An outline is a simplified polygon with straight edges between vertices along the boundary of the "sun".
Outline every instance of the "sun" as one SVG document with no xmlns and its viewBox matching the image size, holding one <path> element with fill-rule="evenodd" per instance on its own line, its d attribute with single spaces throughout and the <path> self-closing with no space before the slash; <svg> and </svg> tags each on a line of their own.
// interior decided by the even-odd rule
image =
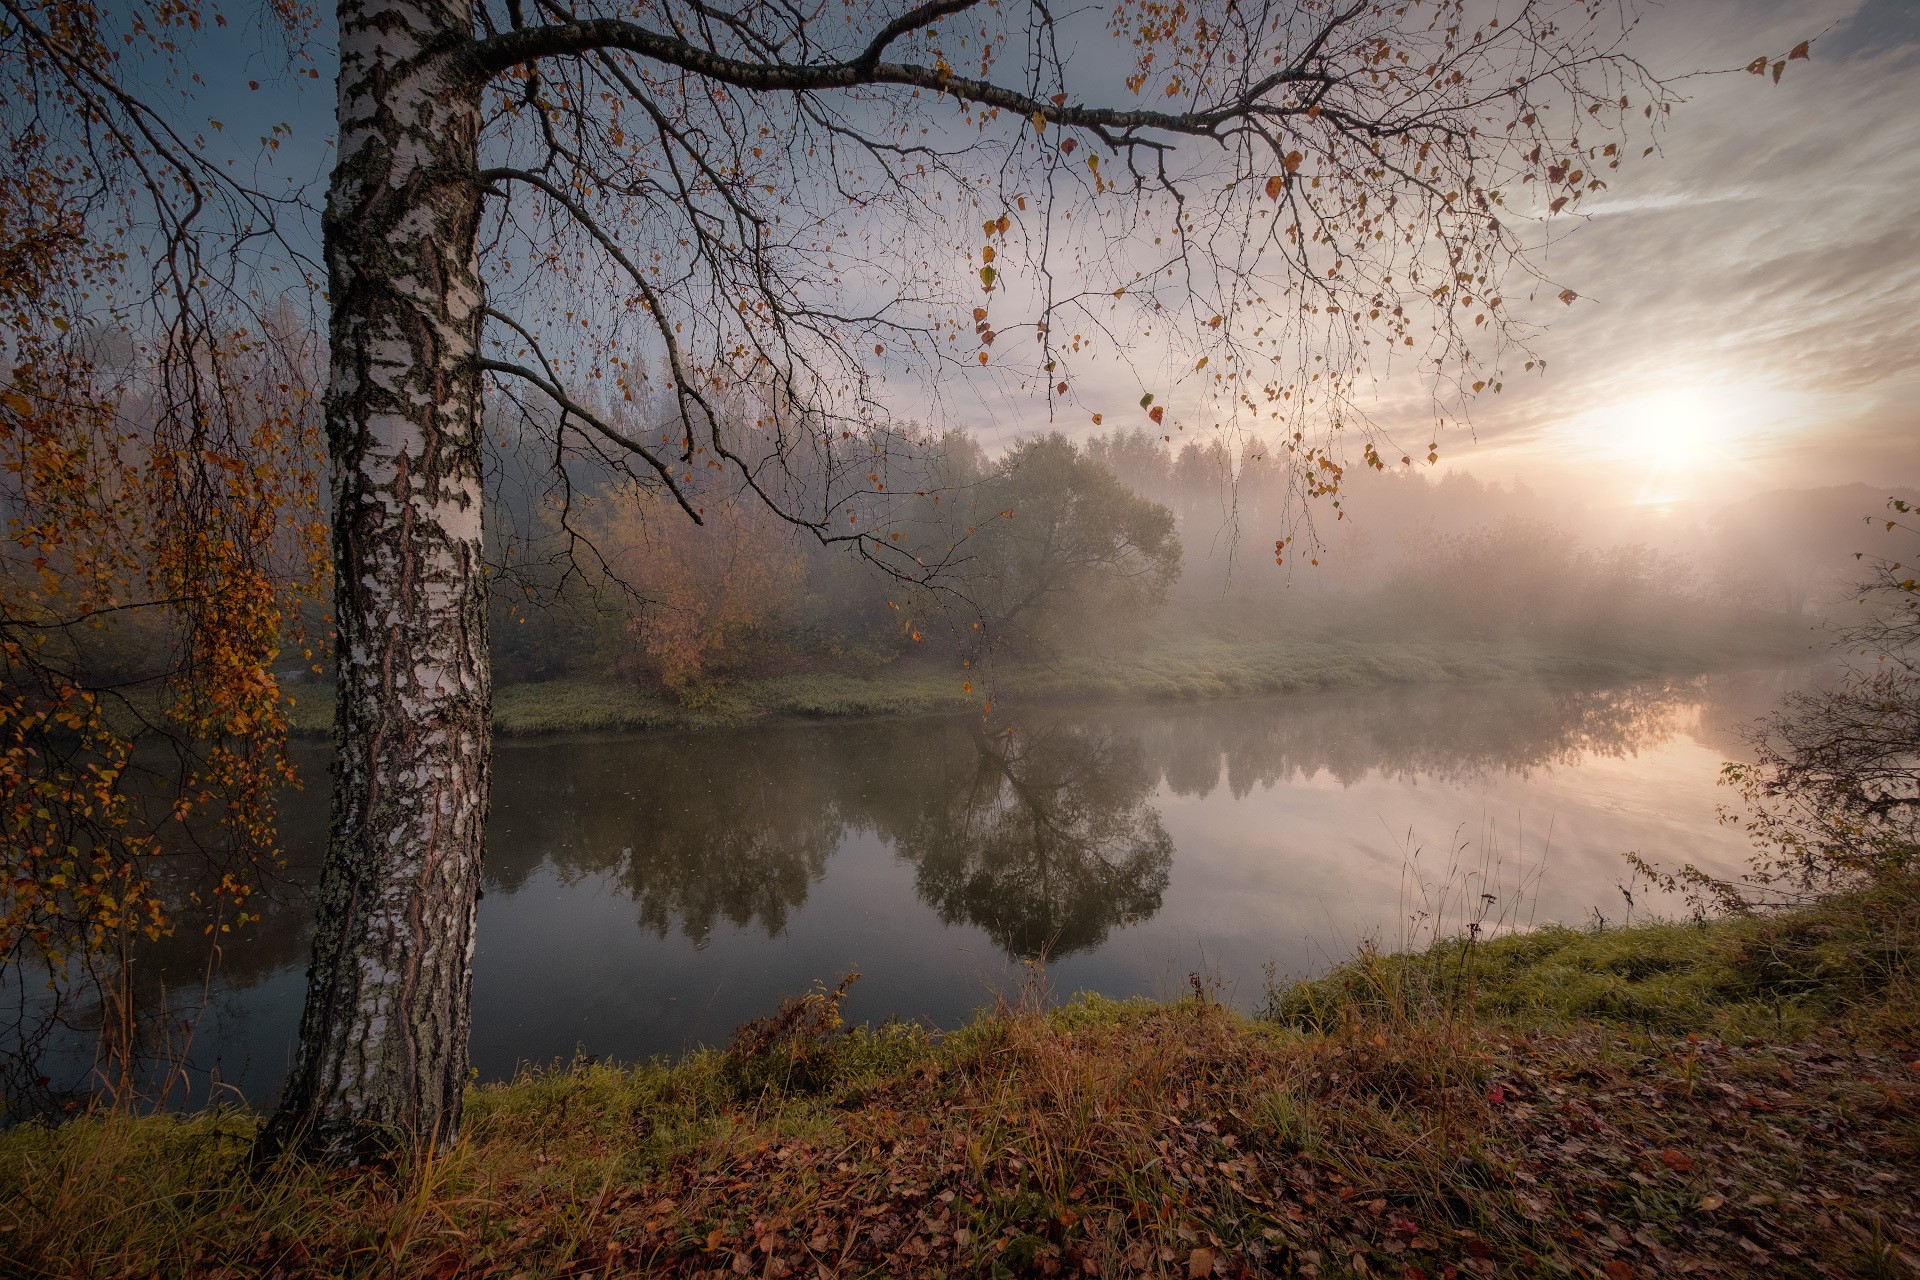
<svg viewBox="0 0 1920 1280">
<path fill-rule="evenodd" d="M 1701 501 L 1717 501 L 1779 479 L 1777 459 L 1786 448 L 1805 447 L 1838 410 L 1831 392 L 1782 386 L 1775 382 L 1672 370 L 1632 380 L 1637 390 L 1617 397 L 1596 394 L 1586 406 L 1553 424 L 1545 437 L 1564 450 L 1563 459 L 1588 473 L 1583 481 L 1594 493 L 1609 491 L 1630 506 L 1671 511 Z"/>
<path fill-rule="evenodd" d="M 1605 446 L 1622 461 L 1645 467 L 1651 480 L 1656 475 L 1674 480 L 1712 466 L 1726 450 L 1724 410 L 1699 391 L 1689 388 L 1663 391 L 1621 403 L 1609 413 L 1607 427 L 1613 438 Z"/>
<path fill-rule="evenodd" d="M 1718 486 L 1735 470 L 1751 409 L 1737 391 L 1679 384 L 1617 401 L 1583 415 L 1580 427 L 1594 459 L 1620 475 L 1628 504 L 1665 511 Z"/>
</svg>

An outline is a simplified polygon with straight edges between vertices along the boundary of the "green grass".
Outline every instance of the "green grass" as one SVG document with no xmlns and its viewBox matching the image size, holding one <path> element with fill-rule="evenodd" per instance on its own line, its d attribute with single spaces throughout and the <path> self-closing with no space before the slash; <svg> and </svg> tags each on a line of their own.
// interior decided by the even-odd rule
<svg viewBox="0 0 1920 1280">
<path fill-rule="evenodd" d="M 1654 1031 L 1744 1036 L 1803 1035 L 1869 1008 L 1886 1017 L 1911 1019 L 1920 945 L 1920 886 L 1909 877 L 1868 892 L 1783 914 L 1727 917 L 1692 923 L 1662 922 L 1628 928 L 1574 929 L 1559 925 L 1479 942 L 1456 937 L 1414 954 L 1384 955 L 1370 952 L 1318 979 L 1268 989 L 1266 1016 L 1286 1025 L 1325 1030 L 1357 1017 L 1426 1020 L 1468 1010 L 1474 1017 L 1545 1028 L 1587 1021 L 1618 1023 Z"/>
<path fill-rule="evenodd" d="M 1245 1018 L 1201 993 L 1173 1004 L 1083 997 L 1051 1010 L 1031 998 L 943 1036 L 910 1026 L 845 1029 L 824 986 L 730 1050 L 641 1065 L 563 1064 L 470 1092 L 463 1136 L 443 1151 L 402 1151 L 390 1165 L 348 1170 L 248 1163 L 256 1118 L 230 1109 L 191 1117 L 103 1115 L 0 1133 L 0 1274 L 37 1277 L 769 1275 L 820 1276 L 1232 1275 L 1614 1277 L 1663 1274 L 1914 1275 L 1920 1264 L 1920 1094 L 1913 970 L 1920 892 L 1910 880 L 1780 916 L 1590 932 L 1554 929 L 1465 949 L 1453 942 L 1398 960 L 1369 955 L 1323 980 L 1277 993 L 1272 1018 Z"/>
<path fill-rule="evenodd" d="M 978 707 L 990 687 L 994 697 L 1020 701 L 1205 701 L 1275 694 L 1418 684 L 1470 685 L 1522 681 L 1567 684 L 1619 683 L 1791 657 L 1804 646 L 1798 628 L 1718 630 L 1590 651 L 1574 651 L 1517 640 L 1497 644 L 1460 640 L 1335 636 L 1310 631 L 1257 640 L 1168 633 L 1156 636 L 1137 652 L 1063 657 L 1043 662 L 1000 662 L 989 674 L 908 661 L 861 673 L 821 672 L 739 679 L 687 703 L 616 680 L 586 679 L 503 685 L 495 690 L 495 727 L 504 735 L 716 727 L 766 719 L 860 718 L 955 713 Z M 299 734 L 325 734 L 331 727 L 331 686 L 296 686 L 292 723 Z"/>
</svg>

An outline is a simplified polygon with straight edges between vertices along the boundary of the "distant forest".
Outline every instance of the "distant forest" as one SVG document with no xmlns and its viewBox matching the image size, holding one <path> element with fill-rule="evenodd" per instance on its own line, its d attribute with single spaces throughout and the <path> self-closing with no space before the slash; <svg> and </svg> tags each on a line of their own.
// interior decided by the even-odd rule
<svg viewBox="0 0 1920 1280">
<path fill-rule="evenodd" d="M 662 492 L 570 460 L 556 489 L 552 459 L 496 439 L 488 493 L 496 583 L 492 619 L 496 678 L 507 683 L 588 677 L 637 682 L 689 700 L 733 678 L 813 671 L 865 672 L 899 662 L 1019 662 L 1142 649 L 1170 629 L 1234 640 L 1300 632 L 1529 641 L 1593 649 L 1624 633 L 1816 614 L 1845 600 L 1866 518 L 1888 495 L 1863 485 L 1757 494 L 1740 503 L 1679 514 L 1577 505 L 1563 496 L 1481 481 L 1463 472 L 1347 469 L 1335 495 L 1310 496 L 1298 459 L 1254 436 L 1234 448 L 1217 436 L 1188 442 L 1142 431 L 1105 433 L 1077 443 L 1057 433 L 1028 439 L 991 457 L 971 432 L 911 430 L 874 438 L 871 469 L 858 476 L 783 473 L 767 482 L 807 490 L 851 523 L 877 522 L 926 579 L 912 584 L 842 545 L 827 546 L 718 482 L 699 452 L 685 464 L 703 523 L 691 521 Z"/>
</svg>

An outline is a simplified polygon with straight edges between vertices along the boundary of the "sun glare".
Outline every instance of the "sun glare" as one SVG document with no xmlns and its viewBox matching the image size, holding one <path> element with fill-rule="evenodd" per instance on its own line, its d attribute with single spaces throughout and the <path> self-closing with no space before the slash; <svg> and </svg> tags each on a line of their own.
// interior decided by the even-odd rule
<svg viewBox="0 0 1920 1280">
<path fill-rule="evenodd" d="M 1700 392 L 1689 389 L 1663 392 L 1621 405 L 1615 418 L 1615 450 L 1626 460 L 1643 464 L 1651 470 L 1667 472 L 1689 472 L 1712 463 L 1721 443 L 1714 408 Z"/>
<path fill-rule="evenodd" d="M 1788 395 L 1764 386 L 1731 386 L 1675 385 L 1593 408 L 1565 424 L 1588 458 L 1622 472 L 1628 502 L 1662 509 L 1726 486 L 1749 469 L 1751 456 L 1760 439 L 1787 430 L 1812 411 L 1804 396 Z"/>
</svg>

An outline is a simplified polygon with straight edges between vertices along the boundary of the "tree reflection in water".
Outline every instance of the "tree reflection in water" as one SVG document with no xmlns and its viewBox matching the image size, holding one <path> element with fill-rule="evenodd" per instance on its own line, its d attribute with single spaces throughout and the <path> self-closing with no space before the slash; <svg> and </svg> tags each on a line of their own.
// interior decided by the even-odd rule
<svg viewBox="0 0 1920 1280">
<path fill-rule="evenodd" d="M 512 893 L 545 864 L 567 882 L 600 875 L 635 902 L 640 925 L 663 937 L 675 929 L 699 945 L 722 923 L 777 936 L 823 874 L 844 833 L 839 797 L 811 751 L 757 748 L 745 734 L 545 740 L 503 748 L 495 785 L 494 817 L 484 875 L 484 891 Z"/>
<path fill-rule="evenodd" d="M 756 732 L 538 744 L 539 768 L 511 769 L 515 748 L 504 752 L 485 884 L 489 892 L 513 892 L 544 864 L 568 882 L 601 875 L 637 904 L 640 923 L 661 937 L 675 929 L 700 944 L 720 922 L 777 936 L 825 871 L 828 857 L 851 832 L 872 832 L 915 865 L 920 896 L 949 923 L 973 922 L 1017 960 L 1097 946 L 1120 920 L 1153 914 L 1167 882 L 1173 844 L 1147 799 L 1158 780 L 1135 736 L 1081 725 L 1042 723 L 989 738 L 975 725 L 943 721 L 765 729 Z"/>
<path fill-rule="evenodd" d="M 697 943 L 724 925 L 779 936 L 821 879 L 835 850 L 857 833 L 877 835 L 913 866 L 919 895 L 946 921 L 975 923 L 1016 959 L 1097 947 L 1120 922 L 1153 914 L 1165 889 L 1173 849 L 1151 799 L 1160 786 L 1179 796 L 1207 796 L 1224 781 L 1233 796 L 1316 775 L 1351 784 L 1367 776 L 1452 779 L 1533 769 L 1643 749 L 1689 728 L 1702 735 L 1749 711 L 1727 691 L 1692 680 L 1596 691 L 1511 687 L 1308 697 L 1079 712 L 1015 711 L 1013 734 L 985 738 L 969 719 L 764 726 L 733 731 L 502 741 L 484 883 L 488 895 L 513 894 L 544 868 L 568 884 L 596 877 L 635 902 L 640 924 L 659 937 L 676 932 Z M 305 955 L 303 893 L 325 830 L 324 752 L 317 745 L 300 756 L 309 787 L 285 799 L 289 880 L 256 900 L 267 917 L 227 947 L 222 979 L 243 986 Z M 177 985 L 199 977 L 160 943 L 149 952 L 143 974 Z"/>
<path fill-rule="evenodd" d="M 1168 883 L 1174 844 L 1148 799 L 1158 780 L 1137 738 L 1107 728 L 1055 723 L 1008 731 L 994 739 L 975 733 L 976 766 L 964 789 L 929 797 L 917 823 L 896 835 L 896 851 L 916 864 L 916 891 L 948 924 L 966 922 L 982 928 L 1011 958 L 1055 958 L 1104 943 L 1115 924 L 1155 914 Z"/>
<path fill-rule="evenodd" d="M 721 924 L 779 935 L 822 877 L 833 851 L 854 834 L 875 834 L 914 867 L 916 892 L 947 923 L 977 925 L 1011 958 L 1058 957 L 1099 946 L 1119 923 L 1155 914 L 1167 885 L 1174 847 L 1151 800 L 1157 789 L 1204 798 L 1224 781 L 1233 796 L 1315 775 L 1352 785 L 1370 774 L 1454 781 L 1629 753 L 1670 738 L 1705 692 L 1702 682 L 1684 680 L 1591 692 L 1526 686 L 1264 699 L 1238 705 L 1014 711 L 1011 730 L 988 735 L 971 719 L 767 726 L 733 731 L 502 744 L 486 880 L 487 892 L 512 892 L 544 865 L 568 883 L 598 875 L 636 902 L 639 923 L 662 938 L 676 930 L 699 945 Z"/>
<path fill-rule="evenodd" d="M 1101 709 L 1013 708 L 1012 733 L 986 737 L 972 718 L 764 725 L 736 730 L 502 741 L 497 748 L 493 816 L 483 882 L 493 908 L 542 877 L 631 900 L 641 929 L 659 940 L 682 936 L 698 947 L 724 929 L 780 939 L 827 875 L 837 852 L 864 838 L 888 849 L 911 869 L 912 892 L 945 923 L 979 928 L 1013 960 L 1093 951 L 1127 923 L 1161 912 L 1175 852 L 1155 796 L 1205 797 L 1223 787 L 1232 798 L 1306 779 L 1352 786 L 1369 779 L 1458 782 L 1637 752 L 1687 732 L 1720 751 L 1724 725 L 1749 717 L 1799 672 L 1584 691 L 1523 686 L 1404 690 Z M 245 926 L 224 949 L 213 1002 L 243 1018 L 264 1009 L 304 962 L 311 920 L 306 894 L 326 830 L 325 748 L 312 743 L 299 753 L 308 788 L 283 797 L 288 878 L 253 900 L 265 919 Z M 166 938 L 142 947 L 131 976 L 145 1002 L 192 1002 L 202 987 L 201 951 Z M 866 895 L 861 906 L 910 919 L 906 880 L 885 884 L 863 871 L 833 891 Z"/>
</svg>

